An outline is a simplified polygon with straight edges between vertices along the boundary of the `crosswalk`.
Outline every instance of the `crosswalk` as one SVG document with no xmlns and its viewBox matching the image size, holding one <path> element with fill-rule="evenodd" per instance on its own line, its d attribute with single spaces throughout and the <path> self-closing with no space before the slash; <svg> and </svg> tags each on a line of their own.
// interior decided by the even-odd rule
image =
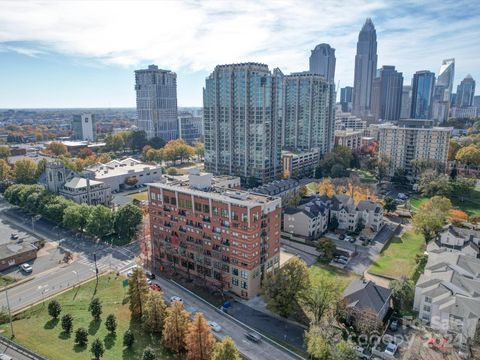
<svg viewBox="0 0 480 360">
<path fill-rule="evenodd" d="M 135 264 L 134 260 L 129 259 L 121 261 L 113 260 L 109 257 L 105 257 L 97 261 L 97 267 L 100 273 L 108 271 L 119 272 L 126 268 Z M 82 254 L 77 261 L 78 263 L 83 264 L 91 268 L 92 271 L 95 272 L 95 265 L 92 259 Z"/>
</svg>

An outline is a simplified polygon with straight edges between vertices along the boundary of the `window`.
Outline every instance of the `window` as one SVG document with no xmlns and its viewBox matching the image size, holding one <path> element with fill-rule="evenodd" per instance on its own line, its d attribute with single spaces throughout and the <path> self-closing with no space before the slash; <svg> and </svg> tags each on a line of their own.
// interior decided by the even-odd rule
<svg viewBox="0 0 480 360">
<path fill-rule="evenodd" d="M 232 278 L 232 285 L 237 286 L 238 286 L 238 282 L 239 284 L 238 278 Z"/>
<path fill-rule="evenodd" d="M 210 208 L 209 205 L 205 204 L 203 206 L 203 211 L 204 213 L 208 213 L 210 212 Z"/>
<path fill-rule="evenodd" d="M 239 272 L 237 268 L 232 268 L 232 274 L 236 276 L 238 276 Z"/>
<path fill-rule="evenodd" d="M 197 211 L 201 212 L 202 210 L 202 204 L 198 203 L 195 203 L 195 211 Z"/>
<path fill-rule="evenodd" d="M 248 272 L 243 270 L 240 271 L 241 278 L 246 279 L 248 279 Z"/>
<path fill-rule="evenodd" d="M 246 213 L 243 213 L 242 216 L 242 222 L 246 222 L 244 223 L 248 222 L 248 217 Z"/>
<path fill-rule="evenodd" d="M 246 281 L 241 281 L 241 288 L 244 289 L 248 289 L 248 285 Z"/>
<path fill-rule="evenodd" d="M 432 301 L 433 300 L 429 297 L 425 297 L 425 302 L 427 303 L 431 303 Z"/>
<path fill-rule="evenodd" d="M 426 312 L 430 312 L 430 306 L 424 305 L 423 310 Z"/>
</svg>

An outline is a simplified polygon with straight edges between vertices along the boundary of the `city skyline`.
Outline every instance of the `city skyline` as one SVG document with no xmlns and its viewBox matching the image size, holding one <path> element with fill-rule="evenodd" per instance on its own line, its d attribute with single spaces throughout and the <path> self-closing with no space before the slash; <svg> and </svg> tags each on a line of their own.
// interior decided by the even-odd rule
<svg viewBox="0 0 480 360">
<path fill-rule="evenodd" d="M 470 55 L 480 51 L 478 22 L 480 18 L 480 11 L 472 1 L 443 1 L 435 4 L 412 2 L 359 1 L 346 7 L 333 1 L 311 2 L 299 7 L 288 2 L 276 3 L 248 3 L 240 5 L 229 3 L 137 3 L 121 2 L 112 7 L 112 3 L 55 3 L 3 2 L 0 6 L 0 75 L 3 85 L 0 89 L 0 108 L 103 107 L 135 107 L 134 70 L 154 64 L 178 74 L 178 106 L 202 106 L 202 86 L 211 69 L 220 64 L 254 61 L 265 63 L 271 68 L 279 67 L 285 74 L 308 69 L 310 51 L 318 44 L 326 43 L 335 48 L 336 66 L 335 80 L 342 87 L 353 85 L 356 44 L 359 30 L 367 17 L 371 17 L 377 31 L 378 51 L 377 69 L 384 65 L 393 65 L 404 74 L 404 84 L 409 85 L 414 73 L 419 70 L 428 69 L 436 74 L 443 59 L 456 58 L 454 89 L 468 73 L 475 79 L 480 78 L 480 69 L 477 58 Z M 162 12 L 181 13 L 182 17 L 172 16 L 166 21 L 153 21 Z"/>
</svg>

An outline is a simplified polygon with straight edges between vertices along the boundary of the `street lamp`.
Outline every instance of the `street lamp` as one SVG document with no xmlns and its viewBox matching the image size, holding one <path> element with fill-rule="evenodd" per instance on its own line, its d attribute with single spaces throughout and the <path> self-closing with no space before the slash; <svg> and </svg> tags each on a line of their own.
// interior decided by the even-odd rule
<svg viewBox="0 0 480 360">
<path fill-rule="evenodd" d="M 45 300 L 44 295 L 47 291 L 48 293 L 48 284 L 46 285 L 40 286 L 39 285 L 37 289 L 40 291 L 41 291 L 42 299 L 43 307 L 45 304 Z"/>
<path fill-rule="evenodd" d="M 77 271 L 74 270 L 71 272 L 75 274 L 77 279 L 77 283 L 79 283 L 79 275 Z"/>
<path fill-rule="evenodd" d="M 33 234 L 35 232 L 34 225 L 36 221 L 40 220 L 41 216 L 42 215 L 34 215 L 36 216 L 32 216 L 31 220 L 32 224 L 32 230 Z"/>
</svg>

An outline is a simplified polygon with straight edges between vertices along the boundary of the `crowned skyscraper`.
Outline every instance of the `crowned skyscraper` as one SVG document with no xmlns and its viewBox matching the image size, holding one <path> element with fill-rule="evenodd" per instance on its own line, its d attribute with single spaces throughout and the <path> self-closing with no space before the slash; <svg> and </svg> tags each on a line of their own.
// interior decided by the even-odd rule
<svg viewBox="0 0 480 360">
<path fill-rule="evenodd" d="M 309 61 L 309 73 L 316 74 L 324 76 L 325 80 L 330 83 L 334 82 L 335 67 L 336 61 L 335 54 L 335 50 L 328 44 L 323 43 L 316 46 L 314 50 L 311 51 L 311 55 Z"/>
<path fill-rule="evenodd" d="M 357 51 L 355 59 L 354 92 L 353 90 L 353 113 L 358 116 L 365 117 L 370 114 L 372 86 L 373 78 L 375 78 L 377 63 L 377 46 L 376 31 L 373 23 L 371 19 L 368 17 L 359 34 L 357 45 Z"/>
<path fill-rule="evenodd" d="M 448 114 L 450 110 L 451 102 L 450 104 L 454 79 L 455 61 L 453 58 L 443 60 L 434 89 L 432 111 L 432 117 L 437 123 L 442 124 L 446 122 L 448 118 Z"/>
</svg>

